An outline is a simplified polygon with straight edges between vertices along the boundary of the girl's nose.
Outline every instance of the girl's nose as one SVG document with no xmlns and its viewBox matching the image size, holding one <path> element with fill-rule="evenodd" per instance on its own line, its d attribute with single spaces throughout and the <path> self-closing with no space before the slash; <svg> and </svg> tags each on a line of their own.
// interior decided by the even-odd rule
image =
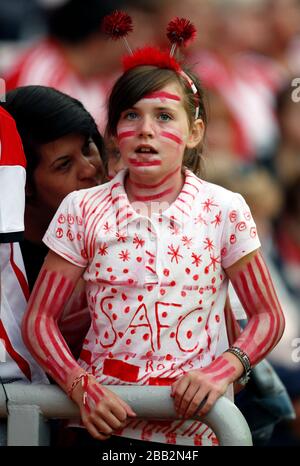
<svg viewBox="0 0 300 466">
<path fill-rule="evenodd" d="M 154 136 L 154 132 L 153 123 L 150 117 L 145 117 L 141 119 L 140 124 L 139 131 L 139 135 L 143 137 L 145 136 L 148 137 L 152 137 Z"/>
</svg>

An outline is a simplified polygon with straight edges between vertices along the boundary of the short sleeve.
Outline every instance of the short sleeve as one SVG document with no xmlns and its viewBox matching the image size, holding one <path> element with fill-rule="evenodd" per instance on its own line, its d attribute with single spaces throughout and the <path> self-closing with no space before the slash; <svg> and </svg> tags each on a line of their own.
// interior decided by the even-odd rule
<svg viewBox="0 0 300 466">
<path fill-rule="evenodd" d="M 259 248 L 260 246 L 260 242 L 258 237 L 256 225 L 252 217 L 249 206 L 246 203 L 244 199 L 240 194 L 234 193 L 228 209 L 225 220 L 221 243 L 222 266 L 226 268 L 232 265 L 246 255 Z"/>
<path fill-rule="evenodd" d="M 61 203 L 46 232 L 44 236 L 43 241 L 50 249 L 68 261 L 80 267 L 86 267 L 88 262 L 85 246 L 85 233 L 84 229 L 85 223 L 82 211 L 78 197 L 78 192 L 72 192 Z"/>
</svg>

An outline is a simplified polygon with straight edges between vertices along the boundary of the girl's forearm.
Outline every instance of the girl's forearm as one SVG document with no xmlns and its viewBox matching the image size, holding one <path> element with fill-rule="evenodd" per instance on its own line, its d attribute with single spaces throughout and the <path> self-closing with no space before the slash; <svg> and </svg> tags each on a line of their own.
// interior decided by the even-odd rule
<svg viewBox="0 0 300 466">
<path fill-rule="evenodd" d="M 60 273 L 44 269 L 39 276 L 34 288 L 28 304 L 28 308 L 23 320 L 22 327 L 22 332 L 25 343 L 37 361 L 50 376 L 67 392 L 73 379 L 83 371 L 77 363 L 65 341 L 58 327 L 57 322 L 64 308 L 74 289 L 76 283 L 69 278 Z"/>
<path fill-rule="evenodd" d="M 248 356 L 252 365 L 256 364 L 268 354 L 278 342 L 283 334 L 285 322 L 283 313 L 279 302 L 267 267 L 259 251 L 231 280 L 238 296 L 244 308 L 249 320 L 247 325 L 242 333 L 236 340 L 233 345 L 238 347 L 244 351 Z"/>
</svg>

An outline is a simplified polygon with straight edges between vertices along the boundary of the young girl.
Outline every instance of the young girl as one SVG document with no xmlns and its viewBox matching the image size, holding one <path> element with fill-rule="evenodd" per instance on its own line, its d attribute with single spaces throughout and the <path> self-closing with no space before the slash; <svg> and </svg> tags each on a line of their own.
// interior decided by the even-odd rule
<svg viewBox="0 0 300 466">
<path fill-rule="evenodd" d="M 269 275 L 260 252 L 260 244 L 249 208 L 240 195 L 201 180 L 185 167 L 198 170 L 206 120 L 202 91 L 196 77 L 183 70 L 177 62 L 166 53 L 147 49 L 127 59 L 125 71 L 113 87 L 109 102 L 108 133 L 116 139 L 123 161 L 127 167 L 106 185 L 70 193 L 61 204 L 44 238 L 45 243 L 52 250 L 47 257 L 34 289 L 23 325 L 24 339 L 37 360 L 79 406 L 83 424 L 94 438 L 102 440 L 113 434 L 131 438 L 183 445 L 210 445 L 216 443 L 215 435 L 203 423 L 188 419 L 196 414 L 205 415 L 221 395 L 232 396 L 232 383 L 242 377 L 247 380 L 251 367 L 259 362 L 278 342 L 284 330 L 284 318 Z M 170 385 L 179 420 L 162 422 L 138 420 L 130 407 L 106 387 L 118 384 Z M 75 362 L 57 327 L 57 321 L 80 276 L 86 280 L 88 300 L 92 321 L 79 361 Z M 229 349 L 224 313 L 228 279 L 232 282 L 249 318 L 248 325 Z"/>
</svg>

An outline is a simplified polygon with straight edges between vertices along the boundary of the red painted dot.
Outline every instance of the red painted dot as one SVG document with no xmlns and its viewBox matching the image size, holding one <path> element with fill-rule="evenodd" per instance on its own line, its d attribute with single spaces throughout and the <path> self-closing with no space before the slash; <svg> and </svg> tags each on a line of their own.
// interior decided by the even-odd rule
<svg viewBox="0 0 300 466">
<path fill-rule="evenodd" d="M 112 316 L 113 320 L 117 320 L 118 316 L 114 313 Z"/>
<path fill-rule="evenodd" d="M 126 355 L 125 358 L 125 360 L 128 360 L 130 356 L 128 355 Z"/>
<path fill-rule="evenodd" d="M 169 272 L 170 273 L 168 269 L 164 269 L 163 273 L 164 273 L 165 276 L 169 276 Z"/>
<path fill-rule="evenodd" d="M 162 315 L 162 317 L 166 318 L 168 314 L 166 313 L 168 312 L 163 312 Z"/>
<path fill-rule="evenodd" d="M 175 337 L 175 333 L 173 332 L 170 333 L 170 338 L 174 338 Z"/>
<path fill-rule="evenodd" d="M 123 269 L 123 273 L 127 274 L 129 271 L 128 269 Z"/>
<path fill-rule="evenodd" d="M 202 316 L 198 317 L 197 321 L 199 324 L 202 320 L 202 317 L 200 317 Z"/>
<path fill-rule="evenodd" d="M 153 353 L 152 351 L 148 351 L 146 354 L 147 359 L 148 358 L 152 357 Z"/>
<path fill-rule="evenodd" d="M 132 334 L 132 335 L 136 333 L 136 330 L 134 329 L 132 329 L 130 333 Z"/>
<path fill-rule="evenodd" d="M 128 285 L 129 283 L 130 285 L 134 283 L 134 280 L 133 279 L 129 279 L 128 281 Z"/>
<path fill-rule="evenodd" d="M 220 317 L 221 316 L 217 315 L 215 317 L 216 322 L 219 322 L 220 321 Z"/>
<path fill-rule="evenodd" d="M 118 332 L 119 339 L 120 338 L 124 337 L 123 336 L 123 332 Z"/>
<path fill-rule="evenodd" d="M 110 278 L 112 281 L 116 280 L 116 277 L 112 275 L 111 274 Z"/>
<path fill-rule="evenodd" d="M 143 295 L 139 295 L 138 298 L 139 301 L 141 302 L 143 299 Z"/>
<path fill-rule="evenodd" d="M 159 220 L 160 224 L 162 222 L 162 218 L 160 216 Z"/>
<path fill-rule="evenodd" d="M 211 281 L 213 283 L 217 282 L 216 281 L 216 278 L 214 276 Z"/>
<path fill-rule="evenodd" d="M 108 268 L 107 269 L 108 272 L 112 272 L 112 268 L 110 267 Z"/>
<path fill-rule="evenodd" d="M 154 259 L 150 258 L 148 262 L 149 262 L 150 266 L 151 265 L 154 263 Z"/>
<path fill-rule="evenodd" d="M 167 354 L 166 356 L 166 360 L 172 360 L 173 358 L 171 354 Z"/>
<path fill-rule="evenodd" d="M 166 290 L 164 289 L 160 289 L 160 294 L 163 296 L 166 292 Z"/>
<path fill-rule="evenodd" d="M 204 271 L 206 275 L 207 274 L 209 273 L 209 267 L 205 267 Z"/>
<path fill-rule="evenodd" d="M 117 289 L 113 288 L 111 290 L 112 293 L 117 293 Z"/>
<path fill-rule="evenodd" d="M 171 281 L 170 286 L 175 286 L 176 284 L 176 282 L 175 281 Z"/>
<path fill-rule="evenodd" d="M 123 292 L 122 295 L 121 294 L 123 301 L 125 301 L 127 300 L 127 297 Z"/>
<path fill-rule="evenodd" d="M 108 304 L 108 308 L 110 311 L 113 307 L 111 303 Z"/>
<path fill-rule="evenodd" d="M 127 339 L 126 341 L 126 345 L 130 345 L 131 343 L 131 339 Z"/>
<path fill-rule="evenodd" d="M 182 291 L 181 294 L 182 297 L 185 297 L 186 296 L 186 292 L 184 291 Z"/>
<path fill-rule="evenodd" d="M 142 257 L 138 257 L 135 259 L 139 262 L 143 261 L 142 260 Z"/>
<path fill-rule="evenodd" d="M 108 332 L 106 331 L 104 335 L 104 337 L 106 340 L 109 336 Z"/>
<path fill-rule="evenodd" d="M 193 331 L 189 330 L 186 335 L 187 335 L 187 337 L 189 340 L 192 336 L 192 332 Z"/>
<path fill-rule="evenodd" d="M 199 300 L 199 304 L 202 304 L 203 300 L 201 300 L 203 299 Z"/>
<path fill-rule="evenodd" d="M 139 318 L 140 322 L 141 321 L 145 318 L 144 317 L 142 314 Z"/>
<path fill-rule="evenodd" d="M 153 290 L 153 286 L 147 286 L 147 290 L 150 291 L 152 291 Z"/>
<path fill-rule="evenodd" d="M 149 338 L 149 334 L 144 334 L 143 337 L 143 338 L 146 342 Z"/>
<path fill-rule="evenodd" d="M 125 313 L 128 313 L 130 311 L 130 307 L 128 305 L 124 310 Z"/>
<path fill-rule="evenodd" d="M 186 268 L 185 271 L 187 274 L 190 274 L 190 269 L 188 268 Z"/>
<path fill-rule="evenodd" d="M 101 263 L 96 263 L 95 266 L 97 267 L 101 267 Z"/>
<path fill-rule="evenodd" d="M 193 280 L 195 280 L 195 281 L 199 279 L 199 274 L 198 276 L 197 274 L 193 276 Z"/>
</svg>

